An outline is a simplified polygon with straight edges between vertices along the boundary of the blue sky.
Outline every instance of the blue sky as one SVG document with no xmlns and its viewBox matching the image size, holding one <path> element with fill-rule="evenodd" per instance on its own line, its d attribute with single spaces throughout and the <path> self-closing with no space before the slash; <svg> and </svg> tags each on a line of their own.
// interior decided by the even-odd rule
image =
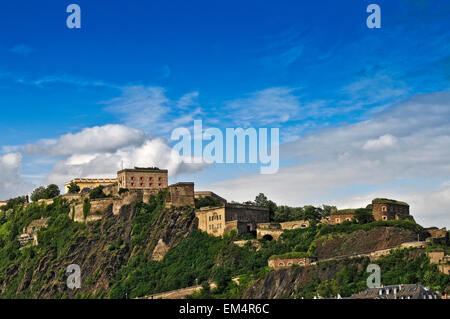
<svg viewBox="0 0 450 319">
<path fill-rule="evenodd" d="M 446 154 L 434 153 L 448 147 L 446 114 L 450 81 L 450 4 L 439 0 L 257 1 L 72 1 L 81 7 L 82 29 L 67 29 L 65 22 L 67 1 L 3 2 L 0 14 L 0 86 L 1 126 L 0 149 L 4 164 L 4 183 L 0 185 L 0 196 L 4 198 L 26 192 L 40 184 L 62 181 L 77 174 L 92 175 L 95 162 L 105 157 L 113 161 L 113 154 L 128 154 L 139 162 L 136 154 L 148 155 L 155 164 L 163 165 L 166 159 L 151 154 L 165 149 L 171 131 L 178 126 L 192 127 L 194 119 L 202 119 L 205 127 L 279 127 L 282 146 L 280 152 L 282 167 L 276 176 L 259 176 L 256 165 L 221 164 L 204 167 L 175 167 L 172 180 L 194 180 L 201 188 L 213 188 L 232 199 L 247 200 L 262 191 L 278 202 L 294 205 L 333 203 L 343 207 L 362 205 L 375 195 L 413 200 L 420 220 L 450 225 L 446 206 L 450 201 L 450 173 L 444 159 Z M 97 149 L 90 144 L 83 152 L 72 143 L 83 138 L 98 143 L 89 134 L 105 134 L 102 143 L 109 144 L 119 134 L 114 129 L 97 132 L 83 130 L 112 124 L 126 126 L 130 131 L 120 130 L 124 142 L 115 148 Z M 367 161 L 367 176 L 355 169 L 347 174 L 351 180 L 339 174 L 325 184 L 320 183 L 322 171 L 333 172 L 347 165 L 355 167 Z M 382 29 L 368 29 L 366 8 L 371 2 L 381 6 Z M 415 154 L 419 159 L 399 170 L 393 149 L 380 155 L 382 147 L 394 147 L 403 154 Z M 294 176 L 306 168 L 315 174 L 317 182 L 311 182 L 305 175 Z M 372 178 L 382 168 L 393 171 L 388 178 Z M 426 212 L 425 204 L 431 197 L 436 203 L 435 213 Z M 142 141 L 158 137 L 164 138 L 142 150 Z M 409 125 L 399 129 L 409 118 L 412 108 L 416 112 Z M 102 168 L 99 175 L 107 175 L 117 167 Z M 60 153 L 48 145 L 55 144 L 68 150 Z M 64 135 L 86 133 L 71 140 Z M 353 145 L 360 145 L 358 153 L 351 153 Z M 277 179 L 290 182 L 273 186 Z M 366 156 L 371 149 L 379 149 L 378 153 Z M 430 140 L 443 142 L 438 145 L 430 145 Z M 328 147 L 327 153 L 314 147 Z M 133 129 L 148 134 L 144 138 Z M 124 150 L 132 144 L 138 149 Z M 396 118 L 401 122 L 389 127 Z M 441 155 L 443 162 L 433 163 Z M 10 187 L 18 179 L 20 186 Z M 421 203 L 416 194 L 423 194 Z M 416 101 L 423 104 L 416 109 Z"/>
</svg>

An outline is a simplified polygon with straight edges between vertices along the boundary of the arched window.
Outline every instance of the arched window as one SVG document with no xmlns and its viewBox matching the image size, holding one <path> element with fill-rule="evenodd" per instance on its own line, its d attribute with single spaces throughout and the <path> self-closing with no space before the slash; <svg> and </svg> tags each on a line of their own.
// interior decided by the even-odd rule
<svg viewBox="0 0 450 319">
<path fill-rule="evenodd" d="M 382 207 L 381 211 L 384 212 L 388 211 L 387 210 L 387 206 L 382 206 Z"/>
<path fill-rule="evenodd" d="M 382 217 L 382 221 L 383 219 L 384 221 L 388 219 L 389 218 L 385 215 L 383 215 Z"/>
<path fill-rule="evenodd" d="M 281 262 L 279 264 L 280 267 L 284 266 L 284 264 L 285 263 Z"/>
</svg>

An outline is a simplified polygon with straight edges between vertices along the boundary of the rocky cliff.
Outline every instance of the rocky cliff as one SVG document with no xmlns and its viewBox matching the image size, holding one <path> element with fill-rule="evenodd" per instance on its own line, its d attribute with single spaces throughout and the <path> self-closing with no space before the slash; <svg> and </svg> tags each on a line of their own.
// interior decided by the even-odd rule
<svg viewBox="0 0 450 319">
<path fill-rule="evenodd" d="M 112 206 L 104 213 L 102 219 L 87 224 L 74 233 L 67 236 L 69 243 L 62 240 L 59 247 L 57 238 L 56 248 L 38 247 L 25 248 L 24 254 L 28 254 L 22 263 L 11 263 L 0 281 L 0 297 L 52 298 L 82 296 L 107 296 L 112 279 L 121 268 L 134 255 L 138 253 L 145 255 L 148 259 L 160 260 L 170 248 L 177 245 L 182 238 L 186 237 L 197 227 L 194 210 L 190 208 L 167 208 L 160 211 L 157 215 L 153 216 L 151 221 L 143 232 L 143 239 L 138 246 L 133 241 L 133 228 L 135 224 L 134 220 L 139 213 L 140 206 L 133 204 L 122 206 L 119 214 L 113 215 Z M 80 265 L 82 282 L 81 289 L 71 290 L 66 287 L 67 267 L 72 264 Z"/>
</svg>

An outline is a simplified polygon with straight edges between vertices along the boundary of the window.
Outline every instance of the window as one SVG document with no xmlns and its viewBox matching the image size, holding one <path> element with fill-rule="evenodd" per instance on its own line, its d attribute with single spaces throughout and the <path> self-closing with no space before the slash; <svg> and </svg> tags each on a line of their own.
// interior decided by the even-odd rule
<svg viewBox="0 0 450 319">
<path fill-rule="evenodd" d="M 158 183 L 158 186 L 161 187 L 161 183 Z"/>
<path fill-rule="evenodd" d="M 134 182 L 131 182 L 131 186 L 133 187 L 134 186 Z"/>
<path fill-rule="evenodd" d="M 340 218 L 336 218 L 335 221 L 336 223 L 340 223 Z"/>
<path fill-rule="evenodd" d="M 152 181 L 153 181 L 153 177 L 150 177 L 149 180 Z"/>
<path fill-rule="evenodd" d="M 140 179 L 142 181 L 145 179 L 141 176 Z"/>
<path fill-rule="evenodd" d="M 384 221 L 388 219 L 386 215 L 383 215 L 382 217 L 382 221 L 383 219 Z"/>
<path fill-rule="evenodd" d="M 288 262 L 287 265 L 288 266 L 292 266 L 292 262 Z"/>
<path fill-rule="evenodd" d="M 350 218 L 346 218 L 346 221 L 351 221 L 351 219 Z"/>
<path fill-rule="evenodd" d="M 279 266 L 283 267 L 281 266 L 284 266 L 284 264 L 285 263 L 281 262 L 280 261 Z"/>
<path fill-rule="evenodd" d="M 141 182 L 140 185 L 142 188 L 144 185 L 144 183 Z"/>
<path fill-rule="evenodd" d="M 159 176 L 158 181 L 162 181 L 162 178 L 160 177 Z"/>
<path fill-rule="evenodd" d="M 149 183 L 149 187 L 152 187 L 153 185 L 153 183 Z"/>
<path fill-rule="evenodd" d="M 384 212 L 388 211 L 387 210 L 387 206 L 382 206 L 382 207 L 381 211 Z"/>
<path fill-rule="evenodd" d="M 134 181 L 134 176 L 131 176 L 131 180 Z"/>
</svg>

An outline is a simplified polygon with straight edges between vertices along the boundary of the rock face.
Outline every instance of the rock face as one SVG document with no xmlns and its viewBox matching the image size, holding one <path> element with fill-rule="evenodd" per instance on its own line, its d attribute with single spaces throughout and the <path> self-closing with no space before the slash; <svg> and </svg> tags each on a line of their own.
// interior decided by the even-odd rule
<svg viewBox="0 0 450 319">
<path fill-rule="evenodd" d="M 321 281 L 329 280 L 336 277 L 337 274 L 346 264 L 347 266 L 356 265 L 360 271 L 364 265 L 364 258 L 360 257 L 349 260 L 334 260 L 325 264 L 319 264 L 306 267 L 299 267 L 283 269 L 276 271 L 270 271 L 264 279 L 260 279 L 250 286 L 244 294 L 244 298 L 257 299 L 288 298 L 294 296 L 299 290 L 303 288 L 315 278 L 317 278 Z M 319 260 L 324 259 L 332 258 L 337 256 L 348 255 L 389 248 L 399 245 L 402 243 L 414 241 L 415 237 L 414 233 L 408 230 L 392 227 L 379 227 L 366 231 L 362 230 L 347 234 L 345 233 L 337 233 L 318 239 L 315 251 Z"/>
<path fill-rule="evenodd" d="M 338 256 L 362 253 L 394 247 L 403 243 L 418 240 L 412 231 L 394 227 L 378 227 L 367 231 L 359 230 L 349 234 L 341 233 L 334 234 L 326 238 L 318 239 L 315 251 L 318 259 L 325 259 Z"/>
<path fill-rule="evenodd" d="M 32 269 L 23 269 L 23 264 L 11 265 L 0 284 L 0 297 L 11 282 L 18 283 L 15 295 L 33 298 L 59 298 L 63 295 L 70 298 L 81 294 L 88 295 L 106 296 L 109 292 L 111 280 L 131 256 L 144 251 L 150 260 L 153 254 L 156 260 L 160 260 L 170 248 L 175 246 L 197 228 L 197 220 L 194 212 L 176 208 L 167 209 L 159 215 L 148 231 L 148 235 L 143 244 L 138 247 L 132 245 L 132 237 L 133 219 L 136 215 L 136 209 L 134 204 L 122 206 L 118 215 L 113 214 L 112 205 L 104 212 L 102 219 L 87 224 L 85 230 L 75 236 L 73 242 L 62 256 L 57 254 L 56 250 L 52 250 L 34 262 Z M 69 290 L 66 285 L 67 276 L 66 271 L 70 264 L 78 264 L 81 269 L 81 289 Z"/>
<path fill-rule="evenodd" d="M 356 265 L 360 271 L 363 266 L 363 262 L 361 258 L 359 259 L 352 260 L 350 264 L 344 261 L 338 261 L 335 263 L 330 263 L 325 266 L 316 265 L 305 267 L 299 267 L 284 269 L 277 271 L 270 271 L 266 277 L 258 280 L 248 288 L 244 295 L 244 298 L 253 299 L 276 299 L 293 297 L 299 289 L 304 288 L 314 278 L 318 278 L 322 281 L 329 280 L 336 277 L 336 275 L 344 265 Z"/>
</svg>

